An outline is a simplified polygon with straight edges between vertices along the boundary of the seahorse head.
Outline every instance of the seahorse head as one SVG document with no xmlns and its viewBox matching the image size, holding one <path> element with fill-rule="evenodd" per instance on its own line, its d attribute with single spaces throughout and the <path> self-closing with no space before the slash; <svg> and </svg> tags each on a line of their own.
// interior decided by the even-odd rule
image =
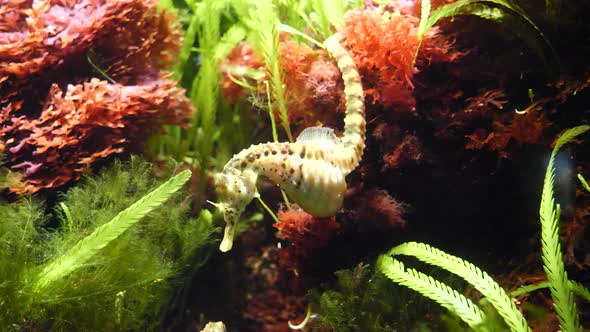
<svg viewBox="0 0 590 332">
<path fill-rule="evenodd" d="M 229 251 L 232 247 L 236 226 L 245 208 L 251 201 L 257 193 L 256 186 L 256 182 L 258 174 L 248 169 L 241 171 L 234 168 L 229 168 L 215 175 L 214 179 L 216 191 L 220 200 L 216 205 L 220 210 L 223 215 L 226 225 L 223 239 L 220 245 L 220 250 L 224 252 Z"/>
</svg>

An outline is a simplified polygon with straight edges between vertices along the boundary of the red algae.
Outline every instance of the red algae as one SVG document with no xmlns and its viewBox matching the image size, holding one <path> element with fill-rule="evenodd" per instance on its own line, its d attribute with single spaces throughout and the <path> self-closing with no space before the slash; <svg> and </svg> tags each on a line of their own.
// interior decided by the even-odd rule
<svg viewBox="0 0 590 332">
<path fill-rule="evenodd" d="M 298 208 L 278 212 L 279 221 L 273 225 L 276 228 L 281 232 L 277 234 L 278 239 L 288 240 L 287 247 L 281 250 L 279 264 L 285 269 L 293 271 L 299 271 L 306 266 L 305 260 L 313 256 L 315 252 L 327 245 L 330 240 L 334 237 L 340 228 L 340 226 L 336 221 L 335 217 L 323 218 L 317 218 Z"/>
<path fill-rule="evenodd" d="M 55 188 L 77 179 L 91 164 L 110 155 L 119 154 L 166 124 L 182 124 L 191 117 L 193 110 L 183 91 L 160 69 L 171 62 L 178 50 L 179 42 L 179 27 L 172 23 L 172 17 L 164 12 L 158 12 L 156 0 L 80 1 L 7 1 L 0 11 L 0 109 L 0 138 L 5 142 L 8 164 L 12 169 L 25 171 L 21 184 L 10 189 L 15 193 L 35 192 L 45 188 Z M 95 73 L 97 65 L 102 73 Z"/>
</svg>

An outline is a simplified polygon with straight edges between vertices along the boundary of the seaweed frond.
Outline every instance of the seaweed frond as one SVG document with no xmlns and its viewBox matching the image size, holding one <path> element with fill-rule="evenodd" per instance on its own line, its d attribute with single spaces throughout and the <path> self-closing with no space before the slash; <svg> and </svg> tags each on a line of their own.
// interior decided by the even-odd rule
<svg viewBox="0 0 590 332">
<path fill-rule="evenodd" d="M 272 91 L 272 95 L 278 107 L 278 112 L 282 127 L 283 127 L 290 142 L 293 142 L 293 137 L 290 126 L 287 108 L 287 101 L 283 74 L 280 68 L 279 27 L 279 21 L 275 7 L 271 0 L 257 1 L 254 7 L 250 9 L 249 13 L 248 26 L 253 32 L 253 38 L 255 47 L 262 56 L 266 67 Z"/>
<path fill-rule="evenodd" d="M 70 250 L 47 265 L 40 271 L 34 287 L 35 291 L 42 291 L 45 286 L 68 274 L 82 266 L 101 250 L 149 213 L 158 207 L 162 204 L 184 185 L 191 175 L 190 170 L 185 170 L 172 178 L 153 191 L 143 197 L 133 205 L 121 212 L 109 222 L 104 224 L 99 227 L 91 234 L 77 243 Z"/>
<path fill-rule="evenodd" d="M 458 316 L 471 327 L 475 328 L 481 324 L 485 319 L 485 314 L 470 300 L 447 285 L 435 279 L 430 276 L 411 268 L 406 270 L 402 262 L 394 259 L 390 256 L 382 255 L 377 262 L 377 268 L 389 278 L 395 282 L 414 290 L 427 297 L 433 300 Z"/>
<path fill-rule="evenodd" d="M 170 195 L 188 178 L 188 173 L 182 173 L 162 186 L 160 181 L 153 173 L 152 165 L 137 157 L 132 157 L 130 161 L 122 162 L 117 160 L 110 166 L 104 168 L 99 175 L 86 177 L 65 193 L 59 195 L 59 202 L 52 208 L 27 196 L 17 202 L 7 203 L 0 199 L 0 319 L 5 327 L 9 326 L 17 330 L 79 330 L 83 331 L 110 330 L 117 331 L 156 330 L 164 324 L 167 311 L 180 311 L 184 303 L 176 299 L 186 296 L 186 288 L 177 286 L 185 282 L 206 262 L 213 248 L 213 234 L 212 216 L 206 209 L 196 218 L 190 214 L 191 201 L 181 189 Z M 169 209 L 154 209 L 168 196 Z M 171 162 L 161 173 L 170 174 L 174 166 Z M 127 228 L 137 218 L 149 211 L 142 220 Z M 57 222 L 61 222 L 61 227 L 53 229 Z"/>
<path fill-rule="evenodd" d="M 554 158 L 561 147 L 569 141 L 589 130 L 590 126 L 579 126 L 566 131 L 559 137 L 551 154 L 545 176 L 539 213 L 541 223 L 542 255 L 544 266 L 555 308 L 562 331 L 578 331 L 580 328 L 579 319 L 576 308 L 572 291 L 568 283 L 568 277 L 564 267 L 559 235 L 559 227 L 560 209 L 559 204 L 556 204 L 553 194 L 555 173 L 554 166 Z"/>
<path fill-rule="evenodd" d="M 486 273 L 471 263 L 458 257 L 448 254 L 440 250 L 423 243 L 409 242 L 395 247 L 389 251 L 386 255 L 390 256 L 397 255 L 403 255 L 412 256 L 423 262 L 443 268 L 455 274 L 464 279 L 482 293 L 504 319 L 512 331 L 529 331 L 526 321 L 506 292 Z"/>
</svg>

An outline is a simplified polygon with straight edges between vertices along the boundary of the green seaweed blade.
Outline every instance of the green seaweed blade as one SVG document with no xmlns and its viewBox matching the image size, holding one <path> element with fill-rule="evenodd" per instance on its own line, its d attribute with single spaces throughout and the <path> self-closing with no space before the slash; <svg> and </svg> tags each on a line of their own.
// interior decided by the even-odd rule
<svg viewBox="0 0 590 332">
<path fill-rule="evenodd" d="M 192 174 L 189 170 L 185 170 L 167 181 L 126 209 L 121 212 L 110 221 L 98 227 L 95 231 L 85 238 L 81 240 L 65 253 L 53 261 L 45 265 L 37 276 L 33 289 L 40 292 L 44 287 L 61 278 L 81 267 L 94 257 L 101 250 L 135 224 L 149 213 L 160 206 L 186 183 Z"/>
<path fill-rule="evenodd" d="M 386 255 L 403 255 L 416 257 L 419 260 L 432 265 L 437 266 L 457 275 L 465 280 L 475 287 L 494 307 L 503 318 L 512 331 L 525 332 L 530 330 L 526 321 L 514 303 L 504 290 L 485 272 L 473 264 L 456 256 L 451 255 L 443 251 L 423 243 L 413 242 L 408 242 L 397 246 L 390 250 Z"/>
<path fill-rule="evenodd" d="M 544 269 L 547 275 L 549 286 L 554 303 L 554 307 L 557 314 L 561 330 L 565 332 L 578 332 L 581 328 L 573 294 L 564 266 L 559 235 L 559 205 L 556 204 L 553 194 L 555 173 L 554 166 L 554 160 L 557 153 L 562 146 L 577 136 L 582 134 L 590 129 L 590 126 L 585 125 L 570 129 L 565 132 L 559 137 L 551 154 L 545 176 L 539 213 L 540 213 L 542 245 L 542 257 L 544 264 Z"/>
</svg>

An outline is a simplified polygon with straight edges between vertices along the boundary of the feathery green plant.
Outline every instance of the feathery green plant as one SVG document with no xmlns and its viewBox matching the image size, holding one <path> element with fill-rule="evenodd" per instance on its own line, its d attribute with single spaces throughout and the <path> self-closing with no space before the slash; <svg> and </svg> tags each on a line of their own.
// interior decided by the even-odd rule
<svg viewBox="0 0 590 332">
<path fill-rule="evenodd" d="M 395 282 L 414 290 L 438 303 L 458 316 L 471 327 L 475 328 L 481 324 L 485 318 L 485 314 L 470 300 L 449 286 L 423 273 L 411 268 L 406 270 L 403 263 L 390 257 L 392 256 L 387 255 L 379 258 L 376 265 L 378 269 L 389 278 Z"/>
<path fill-rule="evenodd" d="M 561 147 L 575 137 L 582 134 L 590 129 L 590 126 L 580 126 L 571 129 L 565 132 L 559 137 L 551 154 L 545 177 L 541 201 L 540 210 L 542 249 L 542 256 L 545 270 L 554 303 L 554 307 L 558 317 L 562 331 L 569 332 L 575 332 L 580 330 L 579 319 L 577 313 L 572 290 L 569 285 L 563 262 L 559 234 L 559 228 L 560 208 L 558 203 L 556 206 L 553 194 L 553 188 L 555 173 L 553 164 L 555 156 Z"/>
<path fill-rule="evenodd" d="M 205 211 L 197 218 L 190 218 L 190 200 L 179 189 L 189 176 L 185 171 L 160 186 L 153 174 L 151 165 L 135 157 L 128 162 L 116 162 L 102 171 L 99 176 L 87 177 L 63 194 L 52 214 L 45 213 L 46 208 L 40 203 L 28 198 L 8 204 L 0 200 L 0 300 L 0 331 L 9 326 L 15 330 L 34 330 L 38 329 L 63 330 L 154 330 L 162 323 L 163 309 L 171 298 L 183 291 L 172 286 L 183 281 L 204 264 L 213 248 L 211 235 L 214 230 L 211 215 Z M 45 220 L 61 221 L 63 226 L 56 229 L 45 229 Z M 173 207 L 165 211 L 154 208 L 167 198 Z M 144 222 L 135 222 L 143 215 Z"/>
<path fill-rule="evenodd" d="M 80 241 L 67 252 L 47 265 L 41 270 L 35 283 L 34 290 L 38 292 L 43 290 L 45 286 L 81 267 L 90 260 L 101 250 L 149 213 L 160 206 L 186 183 L 192 174 L 189 170 L 185 170 L 172 178 L 153 191 L 143 197 L 133 205 L 121 212 L 109 222 L 102 225 L 95 230 L 92 234 Z"/>
<path fill-rule="evenodd" d="M 394 281 L 415 290 L 432 299 L 456 314 L 471 327 L 475 327 L 481 323 L 485 317 L 479 308 L 450 287 L 412 269 L 405 270 L 403 264 L 391 257 L 397 255 L 405 255 L 412 256 L 423 262 L 440 267 L 459 276 L 475 287 L 494 307 L 503 318 L 512 331 L 530 331 L 524 318 L 506 293 L 488 274 L 469 262 L 423 243 L 409 242 L 395 247 L 379 258 L 377 265 L 380 270 Z"/>
<path fill-rule="evenodd" d="M 412 256 L 423 262 L 440 267 L 463 278 L 482 294 L 494 307 L 503 318 L 511 331 L 530 331 L 526 321 L 508 295 L 488 274 L 469 262 L 422 243 L 408 242 L 395 247 L 378 258 L 377 268 L 394 281 L 410 288 L 435 301 L 454 313 L 470 326 L 476 328 L 484 318 L 483 313 L 468 300 L 446 285 L 413 269 L 406 270 L 403 264 L 392 257 L 398 255 Z M 549 286 L 562 332 L 576 332 L 581 330 L 574 300 L 574 293 L 590 301 L 590 292 L 579 283 L 569 280 L 565 271 L 559 237 L 559 205 L 555 204 L 553 193 L 554 169 L 553 164 L 555 156 L 561 147 L 569 141 L 589 130 L 590 126 L 580 126 L 568 130 L 558 138 L 550 158 L 546 173 L 541 200 L 540 213 L 542 244 L 542 254 L 547 281 L 537 285 L 523 287 L 512 294 L 513 296 Z M 586 185 L 582 177 L 582 184 Z"/>
<path fill-rule="evenodd" d="M 287 104 L 285 93 L 284 76 L 280 68 L 279 57 L 279 19 L 274 5 L 271 0 L 264 0 L 262 1 L 257 1 L 254 6 L 250 8 L 247 23 L 253 34 L 254 45 L 258 52 L 263 57 L 269 78 L 272 95 L 278 107 L 281 124 L 284 129 L 289 141 L 293 142 L 293 137 L 291 132 L 288 115 Z"/>
<path fill-rule="evenodd" d="M 358 8 L 363 6 L 363 0 L 357 0 L 352 1 L 342 0 L 287 0 L 285 1 L 277 1 L 278 10 L 282 23 L 298 31 L 310 31 L 313 39 L 324 40 L 333 34 L 334 28 L 342 25 L 345 12 L 352 8 Z M 298 36 L 307 39 L 303 35 Z"/>
<path fill-rule="evenodd" d="M 201 175 L 204 175 L 210 163 L 210 157 L 213 150 L 214 136 L 216 129 L 215 123 L 217 110 L 219 102 L 219 82 L 220 78 L 216 67 L 217 63 L 214 57 L 216 46 L 220 38 L 220 24 L 221 14 L 224 5 L 224 1 L 216 3 L 216 0 L 204 0 L 202 3 L 202 11 L 203 15 L 200 19 L 197 28 L 197 33 L 199 45 L 199 50 L 201 63 L 197 75 L 193 81 L 189 94 L 198 111 L 195 115 L 196 119 L 193 123 L 196 124 L 189 132 L 189 140 L 199 157 Z"/>
<path fill-rule="evenodd" d="M 205 0 L 201 1 L 187 0 L 184 7 L 177 8 L 189 18 L 186 24 L 184 37 L 177 63 L 173 70 L 175 76 L 189 90 L 188 94 L 197 111 L 194 115 L 189 129 L 185 130 L 178 126 L 168 126 L 166 135 L 156 138 L 154 142 L 157 146 L 151 150 L 159 157 L 173 157 L 177 160 L 186 162 L 199 167 L 203 177 L 211 165 L 218 166 L 217 160 L 225 161 L 224 157 L 233 153 L 234 146 L 243 140 L 241 129 L 236 132 L 236 122 L 240 122 L 237 108 L 232 108 L 221 98 L 219 85 L 221 78 L 218 68 L 219 64 L 239 42 L 246 37 L 246 29 L 237 20 L 232 18 L 228 11 L 234 3 L 230 1 Z M 204 181 L 200 189 L 204 191 Z M 212 157 L 214 149 L 216 157 Z"/>
</svg>

